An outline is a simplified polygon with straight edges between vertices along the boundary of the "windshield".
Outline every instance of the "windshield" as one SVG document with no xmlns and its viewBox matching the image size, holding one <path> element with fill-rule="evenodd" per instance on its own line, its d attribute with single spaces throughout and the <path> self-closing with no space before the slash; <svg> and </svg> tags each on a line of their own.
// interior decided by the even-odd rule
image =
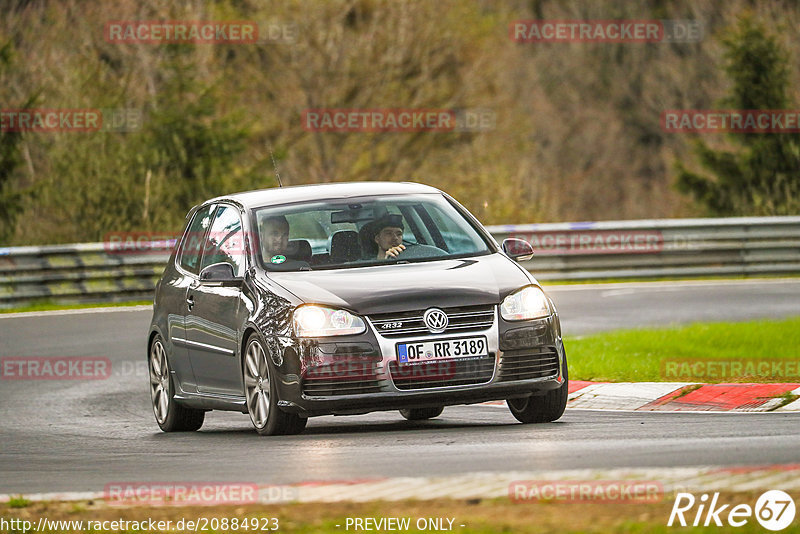
<svg viewBox="0 0 800 534">
<path fill-rule="evenodd" d="M 390 263 L 428 261 L 488 253 L 489 247 L 477 230 L 440 194 L 416 195 L 390 196 L 316 202 L 254 209 L 260 259 L 266 270 L 286 271 L 349 268 Z"/>
</svg>

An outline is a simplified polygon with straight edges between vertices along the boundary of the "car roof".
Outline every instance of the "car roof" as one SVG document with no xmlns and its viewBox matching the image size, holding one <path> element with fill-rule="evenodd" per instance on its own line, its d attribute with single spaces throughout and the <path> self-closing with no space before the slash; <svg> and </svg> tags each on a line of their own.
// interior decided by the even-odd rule
<svg viewBox="0 0 800 534">
<path fill-rule="evenodd" d="M 307 201 L 334 199 L 340 199 L 363 196 L 432 193 L 442 193 L 438 189 L 423 184 L 411 182 L 341 182 L 333 183 L 278 187 L 244 192 L 221 196 L 211 199 L 203 204 L 225 200 L 229 200 L 240 204 L 246 208 L 251 208 Z"/>
</svg>

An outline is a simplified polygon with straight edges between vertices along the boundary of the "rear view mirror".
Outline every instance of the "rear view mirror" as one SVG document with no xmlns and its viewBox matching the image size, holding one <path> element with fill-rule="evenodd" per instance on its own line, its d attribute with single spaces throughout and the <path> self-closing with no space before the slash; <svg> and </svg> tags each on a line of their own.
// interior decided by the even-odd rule
<svg viewBox="0 0 800 534">
<path fill-rule="evenodd" d="M 514 238 L 507 238 L 502 243 L 502 249 L 508 256 L 517 261 L 526 261 L 532 258 L 534 251 L 532 245 L 528 242 L 522 239 Z"/>
<path fill-rule="evenodd" d="M 346 223 L 354 223 L 373 220 L 376 216 L 373 207 L 364 207 L 359 204 L 354 204 L 349 206 L 349 210 L 333 212 L 331 214 L 331 223 L 335 224 Z"/>
</svg>

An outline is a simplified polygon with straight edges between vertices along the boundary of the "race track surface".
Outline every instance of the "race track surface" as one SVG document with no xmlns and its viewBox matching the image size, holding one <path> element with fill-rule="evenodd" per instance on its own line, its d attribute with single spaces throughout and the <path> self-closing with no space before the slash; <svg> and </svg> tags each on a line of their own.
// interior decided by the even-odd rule
<svg viewBox="0 0 800 534">
<path fill-rule="evenodd" d="M 97 313 L 42 314 L 18 317 L 0 317 L 0 356 L 104 356 L 112 361 L 112 377 L 102 381 L 0 381 L 0 493 L 102 490 L 107 483 L 130 481 L 228 481 L 281 484 L 304 481 L 403 476 L 451 475 L 478 471 L 543 470 L 582 468 L 761 465 L 799 462 L 800 414 L 722 414 L 609 412 L 570 410 L 556 423 L 544 425 L 519 425 L 506 408 L 494 406 L 448 407 L 439 419 L 418 423 L 406 422 L 396 411 L 359 416 L 313 418 L 302 436 L 263 438 L 253 432 L 246 414 L 210 412 L 201 433 L 165 435 L 158 430 L 150 408 L 145 360 L 145 343 L 150 310 L 116 310 Z M 550 292 L 562 316 L 565 334 L 572 335 L 617 328 L 715 320 L 733 320 L 800 315 L 800 280 L 779 281 L 671 283 L 553 287 Z"/>
</svg>

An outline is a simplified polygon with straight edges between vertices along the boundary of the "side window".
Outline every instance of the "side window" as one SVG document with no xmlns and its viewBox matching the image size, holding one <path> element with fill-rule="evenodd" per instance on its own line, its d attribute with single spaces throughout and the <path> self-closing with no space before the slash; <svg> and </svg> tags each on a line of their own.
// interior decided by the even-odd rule
<svg viewBox="0 0 800 534">
<path fill-rule="evenodd" d="M 201 270 L 209 265 L 223 262 L 232 265 L 235 276 L 243 276 L 245 269 L 244 235 L 238 210 L 232 206 L 220 205 L 217 210 L 215 216 L 205 240 L 204 251 L 202 261 Z"/>
<path fill-rule="evenodd" d="M 199 272 L 199 266 L 203 249 L 202 246 L 205 232 L 210 223 L 211 212 L 215 205 L 209 205 L 197 211 L 187 228 L 186 232 L 182 238 L 180 256 L 180 266 L 187 271 L 196 274 Z"/>
</svg>

